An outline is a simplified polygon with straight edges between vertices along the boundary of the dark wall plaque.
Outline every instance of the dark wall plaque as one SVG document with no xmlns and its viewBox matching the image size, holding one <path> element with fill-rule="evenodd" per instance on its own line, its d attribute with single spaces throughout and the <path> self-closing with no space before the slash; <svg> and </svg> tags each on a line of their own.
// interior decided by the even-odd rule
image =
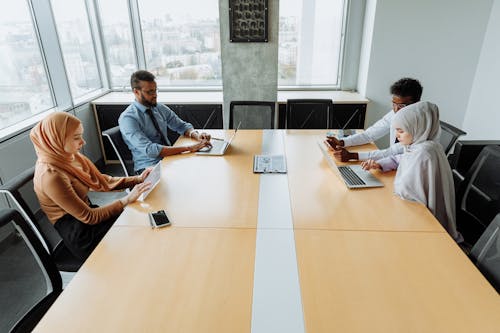
<svg viewBox="0 0 500 333">
<path fill-rule="evenodd" d="M 230 42 L 267 42 L 268 40 L 267 24 L 268 18 L 268 0 L 229 0 L 230 37 Z"/>
</svg>

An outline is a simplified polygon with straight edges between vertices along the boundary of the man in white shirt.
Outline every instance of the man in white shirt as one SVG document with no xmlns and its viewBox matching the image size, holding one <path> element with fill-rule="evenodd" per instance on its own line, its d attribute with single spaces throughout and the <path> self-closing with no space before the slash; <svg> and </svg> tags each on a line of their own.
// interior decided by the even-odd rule
<svg viewBox="0 0 500 333">
<path fill-rule="evenodd" d="M 419 81 L 411 78 L 402 78 L 394 83 L 390 89 L 392 96 L 392 103 L 393 109 L 386 114 L 385 116 L 363 132 L 340 139 L 333 137 L 328 137 L 327 142 L 334 150 L 334 155 L 336 159 L 345 162 L 349 160 L 365 160 L 369 159 L 376 160 L 390 156 L 403 153 L 403 146 L 396 140 L 395 131 L 391 124 L 394 116 L 399 110 L 406 106 L 420 101 L 423 89 Z M 360 145 L 372 142 L 388 134 L 390 135 L 390 146 L 388 149 L 357 153 L 348 151 L 345 147 Z"/>
</svg>

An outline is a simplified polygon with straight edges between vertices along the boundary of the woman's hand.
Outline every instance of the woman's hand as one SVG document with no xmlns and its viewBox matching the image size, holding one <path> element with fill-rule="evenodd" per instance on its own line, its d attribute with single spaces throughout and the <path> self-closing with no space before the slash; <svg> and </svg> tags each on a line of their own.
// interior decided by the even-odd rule
<svg viewBox="0 0 500 333">
<path fill-rule="evenodd" d="M 148 182 L 144 182 L 134 186 L 134 188 L 124 197 L 120 199 L 120 203 L 121 202 L 123 206 L 125 206 L 136 201 L 139 197 L 141 194 L 150 189 L 152 183 Z"/>
<path fill-rule="evenodd" d="M 365 170 L 375 169 L 379 169 L 381 170 L 382 168 L 380 164 L 373 160 L 369 159 L 369 160 L 364 161 L 361 163 L 361 167 Z"/>
<path fill-rule="evenodd" d="M 145 180 L 151 172 L 153 168 L 154 167 L 149 167 L 147 168 L 143 171 L 139 177 L 140 177 L 140 182 L 144 182 Z"/>
</svg>

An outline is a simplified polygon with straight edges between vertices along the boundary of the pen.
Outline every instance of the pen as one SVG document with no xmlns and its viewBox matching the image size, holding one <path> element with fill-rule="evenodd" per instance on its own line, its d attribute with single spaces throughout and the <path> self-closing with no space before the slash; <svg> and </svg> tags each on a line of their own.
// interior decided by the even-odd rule
<svg viewBox="0 0 500 333">
<path fill-rule="evenodd" d="M 211 139 L 213 140 L 224 141 L 226 140 L 220 138 L 212 137 Z"/>
</svg>

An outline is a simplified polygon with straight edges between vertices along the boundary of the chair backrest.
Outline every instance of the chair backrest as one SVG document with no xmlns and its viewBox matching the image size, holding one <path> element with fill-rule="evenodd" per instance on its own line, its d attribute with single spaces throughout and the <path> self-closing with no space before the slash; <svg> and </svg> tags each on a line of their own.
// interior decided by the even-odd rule
<svg viewBox="0 0 500 333">
<path fill-rule="evenodd" d="M 33 187 L 32 181 L 34 176 L 35 167 L 33 166 L 8 181 L 4 184 L 0 186 L 0 192 L 6 195 L 9 200 L 21 214 L 30 226 L 54 261 L 60 271 L 64 271 L 73 272 L 77 271 L 83 262 L 79 259 L 72 255 L 64 244 L 59 234 L 47 217 L 41 210 L 37 213 L 39 206 L 32 208 L 28 202 L 30 197 L 38 203 Z"/>
<path fill-rule="evenodd" d="M 486 229 L 472 249 L 470 254 L 478 267 L 483 274 L 490 282 L 500 294 L 500 213 L 496 215 L 496 216 Z"/>
<path fill-rule="evenodd" d="M 459 228 L 467 242 L 474 244 L 483 232 L 486 227 L 497 213 L 500 212 L 500 146 L 486 146 L 481 152 L 467 173 L 457 192 L 457 223 Z"/>
<path fill-rule="evenodd" d="M 500 140 L 458 140 L 455 145 L 453 152 L 453 154 L 449 155 L 450 164 L 452 168 L 462 175 L 465 175 L 472 165 L 478 156 L 485 146 L 492 145 L 500 146 Z"/>
<path fill-rule="evenodd" d="M 115 152 L 119 159 L 121 165 L 123 169 L 125 176 L 130 176 L 134 175 L 134 170 L 133 163 L 132 154 L 126 143 L 125 143 L 121 134 L 119 126 L 115 126 L 102 132 L 102 135 L 108 139 Z"/>
<path fill-rule="evenodd" d="M 257 101 L 232 101 L 230 104 L 229 129 L 234 129 L 241 121 L 240 129 L 273 129 L 275 122 L 275 102 Z"/>
<path fill-rule="evenodd" d="M 46 311 L 55 300 L 62 290 L 62 284 L 61 277 L 50 257 L 30 226 L 26 222 L 20 213 L 13 209 L 5 209 L 0 211 L 0 294 L 9 296 L 0 298 L 0 307 L 2 311 L 0 322 L 0 332 L 31 332 Z"/>
<path fill-rule="evenodd" d="M 50 233 L 51 227 L 42 224 L 45 223 L 51 223 L 46 220 L 44 222 L 43 219 L 38 220 L 35 215 L 34 209 L 32 209 L 24 197 L 23 193 L 30 192 L 34 193 L 32 185 L 32 181 L 34 176 L 35 166 L 33 166 L 8 181 L 4 184 L 0 186 L 0 192 L 6 195 L 9 200 L 13 203 L 18 211 L 22 214 L 25 219 L 31 226 L 37 236 L 40 240 L 47 251 L 51 252 L 61 240 L 58 236 L 57 232 Z M 47 233 L 42 231 L 47 230 Z"/>
<path fill-rule="evenodd" d="M 445 154 L 448 154 L 460 136 L 464 135 L 467 133 L 443 121 L 440 121 L 441 132 L 440 141 L 440 142 L 443 147 Z"/>
<path fill-rule="evenodd" d="M 333 103 L 331 99 L 287 99 L 286 116 L 286 129 L 325 129 L 329 127 L 330 117 L 333 107 Z"/>
</svg>

